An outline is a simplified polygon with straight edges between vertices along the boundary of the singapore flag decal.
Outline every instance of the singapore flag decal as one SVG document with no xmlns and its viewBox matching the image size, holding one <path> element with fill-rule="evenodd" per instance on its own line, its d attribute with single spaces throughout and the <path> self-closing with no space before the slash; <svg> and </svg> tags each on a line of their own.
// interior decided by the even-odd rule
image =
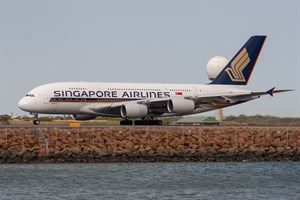
<svg viewBox="0 0 300 200">
<path fill-rule="evenodd" d="M 183 92 L 179 91 L 175 92 L 175 96 L 176 95 L 180 96 L 183 95 Z"/>
</svg>

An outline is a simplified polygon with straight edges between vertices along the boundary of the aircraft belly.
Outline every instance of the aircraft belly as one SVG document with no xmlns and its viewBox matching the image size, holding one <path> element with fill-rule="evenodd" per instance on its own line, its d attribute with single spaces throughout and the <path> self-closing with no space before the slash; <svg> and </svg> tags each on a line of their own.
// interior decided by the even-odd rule
<svg viewBox="0 0 300 200">
<path fill-rule="evenodd" d="M 55 109 L 57 113 L 70 114 L 76 114 L 80 113 L 80 109 L 85 106 L 87 105 L 83 103 L 56 103 L 56 107 Z"/>
</svg>

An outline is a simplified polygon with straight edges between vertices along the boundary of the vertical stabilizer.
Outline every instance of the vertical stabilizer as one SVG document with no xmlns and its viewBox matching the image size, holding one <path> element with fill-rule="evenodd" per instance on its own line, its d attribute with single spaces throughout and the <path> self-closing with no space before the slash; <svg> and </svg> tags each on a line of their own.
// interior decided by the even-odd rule
<svg viewBox="0 0 300 200">
<path fill-rule="evenodd" d="M 250 78 L 255 65 L 267 36 L 252 36 L 237 53 L 220 73 L 210 84 L 217 84 L 238 85 L 247 85 L 248 82 Z"/>
</svg>

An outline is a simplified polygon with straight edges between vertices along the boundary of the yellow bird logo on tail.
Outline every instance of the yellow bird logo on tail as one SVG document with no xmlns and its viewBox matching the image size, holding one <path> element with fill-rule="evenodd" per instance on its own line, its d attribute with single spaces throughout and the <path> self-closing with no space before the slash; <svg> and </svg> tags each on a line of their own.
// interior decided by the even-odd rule
<svg viewBox="0 0 300 200">
<path fill-rule="evenodd" d="M 245 78 L 242 72 L 243 72 L 244 68 L 250 63 L 250 59 L 247 51 L 245 47 L 234 60 L 233 60 L 231 64 L 231 68 L 228 68 L 225 70 L 229 76 L 232 81 L 237 82 L 246 82 Z"/>
</svg>

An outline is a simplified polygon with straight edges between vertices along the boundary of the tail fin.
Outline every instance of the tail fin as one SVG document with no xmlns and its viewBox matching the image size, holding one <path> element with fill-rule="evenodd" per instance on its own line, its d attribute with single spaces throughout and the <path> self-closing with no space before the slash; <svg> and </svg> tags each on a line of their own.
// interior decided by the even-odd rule
<svg viewBox="0 0 300 200">
<path fill-rule="evenodd" d="M 247 85 L 248 82 L 250 78 L 255 65 L 266 38 L 266 36 L 252 36 L 237 53 L 230 61 L 226 66 L 219 74 L 210 84 L 217 84 L 238 85 Z"/>
</svg>

